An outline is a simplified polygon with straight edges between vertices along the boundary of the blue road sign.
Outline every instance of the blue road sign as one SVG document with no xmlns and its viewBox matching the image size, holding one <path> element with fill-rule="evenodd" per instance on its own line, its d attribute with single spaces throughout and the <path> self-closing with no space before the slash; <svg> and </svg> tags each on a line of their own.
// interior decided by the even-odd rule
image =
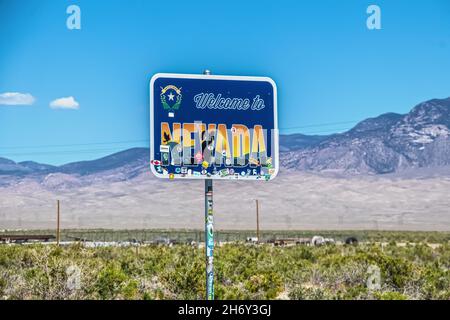
<svg viewBox="0 0 450 320">
<path fill-rule="evenodd" d="M 266 77 L 256 77 L 174 74 L 157 73 L 150 80 L 150 122 L 151 170 L 158 178 L 181 179 L 207 179 L 270 180 L 276 176 L 279 168 L 278 151 L 277 101 L 277 89 L 274 81 Z"/>
</svg>

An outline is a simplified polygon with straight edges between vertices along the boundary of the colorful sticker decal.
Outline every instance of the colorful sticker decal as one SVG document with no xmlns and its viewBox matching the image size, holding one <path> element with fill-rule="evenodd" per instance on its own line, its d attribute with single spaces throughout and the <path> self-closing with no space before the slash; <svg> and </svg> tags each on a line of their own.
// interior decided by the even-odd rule
<svg viewBox="0 0 450 320">
<path fill-rule="evenodd" d="M 211 259 L 211 261 L 208 262 L 207 271 L 206 270 L 207 276 L 207 299 L 209 300 L 213 300 L 214 298 L 214 273 L 212 265 L 212 256 L 208 258 Z"/>
<path fill-rule="evenodd" d="M 213 256 L 213 252 L 214 248 L 210 247 L 207 247 L 206 250 L 207 250 L 206 254 L 208 257 L 212 257 Z"/>
<path fill-rule="evenodd" d="M 159 178 L 224 179 L 271 180 L 276 176 L 279 168 L 278 157 L 277 94 L 275 83 L 269 78 L 259 77 L 210 76 L 202 75 L 156 74 L 150 82 L 151 134 L 151 170 Z"/>
<path fill-rule="evenodd" d="M 209 236 L 208 241 L 208 245 L 212 245 L 214 240 L 213 237 L 213 227 L 212 223 L 207 225 L 207 231 Z"/>
</svg>

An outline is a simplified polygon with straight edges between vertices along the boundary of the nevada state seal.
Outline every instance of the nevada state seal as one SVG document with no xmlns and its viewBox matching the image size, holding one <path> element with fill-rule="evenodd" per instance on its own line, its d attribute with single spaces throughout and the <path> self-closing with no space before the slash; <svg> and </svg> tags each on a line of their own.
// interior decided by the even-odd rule
<svg viewBox="0 0 450 320">
<path fill-rule="evenodd" d="M 161 92 L 160 96 L 162 105 L 164 109 L 170 112 L 174 111 L 179 109 L 182 101 L 181 87 L 179 88 L 173 85 L 168 85 L 163 88 L 161 86 Z"/>
</svg>

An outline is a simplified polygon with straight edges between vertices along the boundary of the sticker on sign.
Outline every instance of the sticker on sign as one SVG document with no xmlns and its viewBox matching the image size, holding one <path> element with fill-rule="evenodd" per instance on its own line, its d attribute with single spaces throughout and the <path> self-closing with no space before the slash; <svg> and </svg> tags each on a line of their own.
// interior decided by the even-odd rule
<svg viewBox="0 0 450 320">
<path fill-rule="evenodd" d="M 277 90 L 275 82 L 271 78 L 265 77 L 202 75 L 157 73 L 150 80 L 150 168 L 154 175 L 160 178 L 180 179 L 261 180 L 271 180 L 277 175 L 279 167 L 279 155 L 277 113 Z"/>
</svg>

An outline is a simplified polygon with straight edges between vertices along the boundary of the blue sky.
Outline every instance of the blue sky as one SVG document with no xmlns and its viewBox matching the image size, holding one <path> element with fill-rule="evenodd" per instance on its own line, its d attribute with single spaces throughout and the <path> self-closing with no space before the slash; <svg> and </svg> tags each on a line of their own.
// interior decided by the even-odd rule
<svg viewBox="0 0 450 320">
<path fill-rule="evenodd" d="M 279 93 L 279 123 L 282 133 L 328 134 L 350 128 L 357 121 L 386 112 L 406 113 L 416 104 L 427 99 L 450 97 L 450 2 L 446 0 L 398 1 L 362 1 L 358 0 L 326 1 L 100 1 L 30 1 L 0 0 L 0 94 L 8 92 L 28 93 L 36 99 L 32 105 L 0 105 L 0 155 L 17 161 L 30 160 L 54 164 L 96 158 L 134 146 L 148 146 L 149 127 L 148 80 L 156 72 L 200 73 L 207 68 L 218 74 L 270 76 L 277 82 Z M 66 7 L 76 3 L 81 9 L 81 30 L 69 30 L 66 26 Z M 381 30 L 368 30 L 366 9 L 371 3 L 381 7 Z M 52 100 L 71 96 L 78 104 L 77 109 L 56 109 L 49 106 Z"/>
</svg>

